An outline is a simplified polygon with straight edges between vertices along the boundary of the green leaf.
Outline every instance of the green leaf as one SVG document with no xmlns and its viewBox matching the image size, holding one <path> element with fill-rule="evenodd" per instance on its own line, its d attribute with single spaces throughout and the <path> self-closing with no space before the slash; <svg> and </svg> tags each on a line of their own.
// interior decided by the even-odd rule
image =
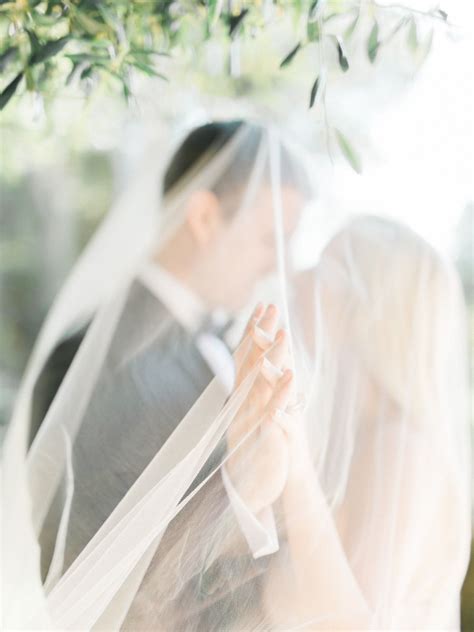
<svg viewBox="0 0 474 632">
<path fill-rule="evenodd" d="M 374 23 L 370 33 L 367 45 L 368 56 L 371 63 L 374 62 L 377 54 L 380 43 L 378 39 L 379 29 L 377 21 L 374 21 Z"/>
<path fill-rule="evenodd" d="M 74 64 L 79 63 L 87 62 L 99 64 L 104 63 L 109 63 L 110 59 L 109 55 L 102 55 L 87 53 L 78 53 L 74 54 L 68 54 L 64 56 L 71 60 Z"/>
<path fill-rule="evenodd" d="M 405 25 L 410 23 L 412 19 L 412 16 L 404 16 L 396 25 L 390 33 L 385 39 L 385 43 L 388 43 Z"/>
<path fill-rule="evenodd" d="M 320 79 L 318 75 L 313 85 L 310 93 L 310 97 L 309 108 L 311 109 L 313 106 L 315 102 L 318 91 Z"/>
<path fill-rule="evenodd" d="M 301 47 L 301 43 L 298 43 L 288 54 L 282 61 L 280 64 L 280 68 L 282 68 L 290 64 L 293 59 Z"/>
<path fill-rule="evenodd" d="M 67 77 L 65 83 L 66 85 L 70 85 L 77 75 L 82 66 L 82 63 L 74 63 L 71 71 Z"/>
<path fill-rule="evenodd" d="M 21 72 L 12 80 L 0 94 L 0 110 L 3 110 L 4 108 L 15 93 L 23 77 L 23 72 Z"/>
<path fill-rule="evenodd" d="M 50 41 L 43 45 L 30 56 L 29 63 L 30 66 L 38 64 L 43 62 L 59 53 L 70 40 L 70 36 L 68 35 L 53 41 Z"/>
<path fill-rule="evenodd" d="M 419 42 L 418 41 L 417 26 L 414 18 L 412 17 L 410 21 L 410 24 L 408 32 L 407 41 L 408 45 L 413 52 L 417 50 Z"/>
<path fill-rule="evenodd" d="M 309 41 L 312 42 L 316 42 L 320 40 L 321 33 L 320 30 L 319 24 L 316 20 L 312 22 L 308 22 L 307 25 L 307 36 Z"/>
<path fill-rule="evenodd" d="M 113 11 L 106 7 L 104 3 L 98 3 L 97 7 L 105 24 L 107 24 L 112 30 L 117 31 L 123 28 L 122 24 L 118 17 L 113 13 Z M 96 29 L 96 26 L 92 27 Z"/>
<path fill-rule="evenodd" d="M 26 87 L 27 91 L 32 92 L 37 90 L 37 82 L 35 74 L 32 68 L 28 67 L 24 71 Z"/>
<path fill-rule="evenodd" d="M 323 20 L 325 24 L 336 18 L 340 17 L 340 13 L 339 12 L 335 12 L 325 16 L 323 19 Z"/>
<path fill-rule="evenodd" d="M 313 0 L 311 3 L 308 13 L 308 20 L 310 21 L 314 21 L 317 19 L 318 11 L 319 0 Z"/>
<path fill-rule="evenodd" d="M 76 40 L 81 43 L 83 42 L 92 49 L 106 50 L 108 51 L 114 47 L 114 43 L 110 39 L 104 38 L 100 38 L 95 40 L 89 36 L 85 37 L 80 37 Z"/>
<path fill-rule="evenodd" d="M 214 27 L 218 21 L 220 16 L 220 12 L 222 11 L 222 3 L 217 0 L 207 0 L 208 14 L 208 21 L 210 28 Z"/>
<path fill-rule="evenodd" d="M 125 77 L 122 77 L 122 84 L 123 94 L 125 99 L 127 103 L 129 102 L 132 95 L 132 94 L 128 81 Z"/>
<path fill-rule="evenodd" d="M 85 79 L 92 77 L 94 74 L 94 69 L 92 65 L 89 65 L 82 69 L 80 76 L 80 80 Z"/>
<path fill-rule="evenodd" d="M 350 165 L 358 174 L 362 174 L 362 169 L 360 160 L 357 154 L 352 147 L 346 138 L 338 129 L 334 129 L 335 136 L 342 153 Z"/>
<path fill-rule="evenodd" d="M 432 29 L 429 34 L 424 44 L 423 45 L 423 49 L 422 58 L 420 63 L 421 63 L 426 60 L 431 50 L 433 41 L 434 34 L 434 30 Z"/>
<path fill-rule="evenodd" d="M 343 72 L 345 72 L 348 70 L 349 66 L 342 39 L 338 36 L 335 37 L 336 41 L 338 54 L 338 58 L 339 64 Z"/>
<path fill-rule="evenodd" d="M 129 52 L 133 55 L 141 55 L 148 56 L 155 55 L 159 56 L 170 57 L 170 53 L 165 51 L 158 51 L 154 49 L 144 48 L 132 48 Z"/>
<path fill-rule="evenodd" d="M 120 81 L 122 85 L 122 90 L 126 101 L 128 102 L 132 94 L 129 84 L 128 76 L 124 74 L 123 75 L 106 67 L 101 69 L 111 76 Z"/>
<path fill-rule="evenodd" d="M 62 0 L 48 0 L 46 9 L 45 13 L 46 15 L 50 15 L 54 12 L 55 8 L 60 8 L 63 12 L 68 10 L 67 7 L 63 5 Z"/>
<path fill-rule="evenodd" d="M 88 15 L 84 12 L 78 10 L 74 12 L 74 19 L 83 30 L 87 33 L 92 35 L 96 35 L 104 31 L 104 26 L 100 23 L 93 19 Z"/>
<path fill-rule="evenodd" d="M 139 61 L 132 61 L 131 64 L 132 65 L 140 70 L 149 76 L 152 76 L 160 78 L 165 80 L 168 81 L 168 78 L 164 75 L 158 72 L 151 66 L 147 64 L 143 63 Z"/>
<path fill-rule="evenodd" d="M 57 24 L 59 16 L 57 15 L 46 15 L 37 11 L 32 11 L 31 16 L 33 20 L 38 26 L 47 27 L 52 27 Z"/>
<path fill-rule="evenodd" d="M 4 52 L 0 54 L 0 72 L 4 72 L 8 64 L 17 57 L 18 48 L 14 46 L 7 48 Z"/>
<path fill-rule="evenodd" d="M 344 38 L 347 40 L 351 38 L 355 30 L 359 20 L 360 13 L 358 12 L 355 18 L 351 23 L 346 30 L 344 34 Z"/>
<path fill-rule="evenodd" d="M 34 55 L 41 47 L 41 45 L 37 36 L 35 32 L 29 29 L 25 29 L 28 36 L 30 43 L 31 56 L 32 55 Z"/>
<path fill-rule="evenodd" d="M 249 10 L 250 9 L 243 9 L 239 14 L 235 15 L 231 15 L 229 18 L 229 36 L 232 38 L 243 21 Z"/>
</svg>

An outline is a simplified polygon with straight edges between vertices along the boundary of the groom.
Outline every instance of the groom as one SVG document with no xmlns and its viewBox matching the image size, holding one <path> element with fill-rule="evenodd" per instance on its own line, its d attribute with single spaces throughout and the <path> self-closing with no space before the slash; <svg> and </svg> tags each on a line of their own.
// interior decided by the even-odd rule
<svg viewBox="0 0 474 632">
<path fill-rule="evenodd" d="M 256 283 L 274 268 L 276 260 L 272 198 L 269 176 L 264 175 L 255 199 L 258 206 L 244 217 L 239 215 L 239 203 L 249 180 L 262 131 L 257 125 L 251 125 L 248 141 L 212 189 L 191 189 L 185 204 L 183 220 L 170 238 L 157 249 L 132 284 L 106 359 L 104 373 L 99 379 L 73 447 L 74 460 L 83 464 L 75 485 L 65 557 L 66 567 L 70 565 L 156 454 L 215 375 L 229 394 L 235 375 L 232 358 L 225 340 L 229 317 L 248 302 Z M 242 121 L 209 123 L 192 131 L 174 154 L 163 179 L 163 195 L 166 202 L 230 142 L 244 125 Z M 60 342 L 49 358 L 36 384 L 33 402 L 32 439 L 87 331 L 87 327 Z M 301 194 L 291 171 L 289 158 L 282 152 L 281 189 L 284 211 L 284 231 L 289 235 L 294 229 L 299 217 Z M 272 551 L 263 530 L 253 529 L 244 508 L 235 506 L 236 517 L 255 557 Z M 42 571 L 46 575 L 52 555 L 54 538 L 62 503 L 58 492 L 42 534 Z M 98 491 L 102 500 L 99 508 L 90 496 Z"/>
</svg>

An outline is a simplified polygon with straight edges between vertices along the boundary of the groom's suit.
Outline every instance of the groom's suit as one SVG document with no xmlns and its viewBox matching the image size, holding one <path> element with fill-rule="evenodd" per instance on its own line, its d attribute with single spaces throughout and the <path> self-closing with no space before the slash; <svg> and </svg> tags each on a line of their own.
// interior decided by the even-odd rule
<svg viewBox="0 0 474 632">
<path fill-rule="evenodd" d="M 91 398 L 73 447 L 74 466 L 77 470 L 65 554 L 65 568 L 71 564 L 159 450 L 214 376 L 218 373 L 229 391 L 231 384 L 232 359 L 223 342 L 212 333 L 197 326 L 203 315 L 187 296 L 176 296 L 181 290 L 176 286 L 165 288 L 171 280 L 161 271 L 158 280 L 149 274 L 134 281 L 130 287 L 124 308 L 109 348 L 102 371 Z M 37 427 L 39 417 L 52 399 L 62 379 L 61 369 L 67 369 L 85 333 L 84 329 L 59 344 L 50 357 L 37 383 L 33 408 L 37 416 L 32 423 Z M 47 571 L 51 558 L 62 502 L 58 491 L 41 536 L 43 576 Z M 250 545 L 254 553 L 262 547 L 262 531 Z M 225 491 L 219 477 L 217 493 L 228 504 Z M 134 626 L 141 626 L 140 618 L 134 618 Z M 209 465 L 200 476 L 212 469 Z M 172 304 L 181 297 L 180 305 Z M 142 591 L 141 599 L 146 598 L 146 592 Z M 166 297 L 166 305 L 159 295 Z"/>
</svg>

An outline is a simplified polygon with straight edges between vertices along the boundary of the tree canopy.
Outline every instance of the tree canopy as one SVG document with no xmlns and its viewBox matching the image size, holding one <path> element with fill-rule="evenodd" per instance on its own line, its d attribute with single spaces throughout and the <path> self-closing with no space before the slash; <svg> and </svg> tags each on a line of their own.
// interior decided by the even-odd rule
<svg viewBox="0 0 474 632">
<path fill-rule="evenodd" d="M 374 63 L 385 45 L 400 31 L 406 32 L 406 45 L 414 51 L 423 45 L 426 53 L 431 43 L 430 38 L 420 43 L 417 27 L 417 18 L 422 17 L 447 22 L 448 15 L 439 8 L 426 12 L 419 11 L 400 5 L 389 5 L 356 0 L 127 0 L 1 0 L 0 5 L 0 33 L 2 44 L 0 48 L 0 109 L 4 108 L 15 95 L 28 91 L 46 95 L 55 94 L 68 84 L 77 83 L 87 92 L 100 82 L 106 81 L 120 89 L 127 99 L 132 93 L 130 78 L 134 72 L 169 80 L 165 58 L 175 58 L 197 50 L 207 41 L 218 40 L 228 58 L 228 70 L 233 73 L 231 47 L 241 39 L 252 38 L 279 21 L 289 19 L 294 24 L 295 44 L 280 61 L 281 68 L 288 67 L 306 46 L 316 45 L 320 51 L 329 44 L 336 53 L 334 58 L 342 73 L 351 70 L 345 44 L 357 33 L 362 14 L 370 17 L 371 27 L 365 43 L 368 59 Z M 320 74 L 314 80 L 308 101 L 311 108 L 319 91 L 325 87 Z"/>
</svg>

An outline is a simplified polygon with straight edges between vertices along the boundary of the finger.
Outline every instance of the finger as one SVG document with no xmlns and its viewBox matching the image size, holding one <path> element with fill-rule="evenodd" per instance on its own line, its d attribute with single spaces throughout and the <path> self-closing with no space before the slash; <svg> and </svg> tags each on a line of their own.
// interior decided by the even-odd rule
<svg viewBox="0 0 474 632">
<path fill-rule="evenodd" d="M 239 384 L 261 358 L 263 352 L 270 348 L 274 343 L 274 337 L 278 319 L 278 309 L 272 304 L 265 309 L 260 317 L 253 321 L 249 322 L 249 333 L 247 338 L 242 345 L 242 349 L 238 356 L 238 382 Z M 251 345 L 247 346 L 247 339 L 251 339 Z"/>
<path fill-rule="evenodd" d="M 268 404 L 262 425 L 262 429 L 266 429 L 278 427 L 287 437 L 291 435 L 292 427 L 295 421 L 293 416 L 286 412 L 286 410 L 292 396 L 293 384 L 293 372 L 287 368 L 283 373 L 282 377 L 279 379 L 272 396 Z"/>
<path fill-rule="evenodd" d="M 253 329 L 254 341 L 262 350 L 266 350 L 273 342 L 277 327 L 279 315 L 278 309 L 275 305 L 271 304 L 267 306 L 267 307 L 262 316 L 254 326 Z"/>
<path fill-rule="evenodd" d="M 256 354 L 249 355 L 252 351 L 254 344 L 252 335 L 255 326 L 265 312 L 265 307 L 263 303 L 259 302 L 254 309 L 247 323 L 240 343 L 233 355 L 236 369 L 236 384 L 239 385 L 248 374 L 255 362 Z"/>
<path fill-rule="evenodd" d="M 247 395 L 238 414 L 240 420 L 238 424 L 240 431 L 247 430 L 255 425 L 256 421 L 261 420 L 266 413 L 267 406 L 271 399 L 275 388 L 274 384 L 270 384 L 268 380 L 264 375 L 262 369 L 264 362 L 264 358 L 262 358 L 256 363 L 255 368 L 258 372 L 255 377 Z"/>
<path fill-rule="evenodd" d="M 244 331 L 243 338 L 252 332 L 253 328 L 263 316 L 265 312 L 265 307 L 263 303 L 259 302 L 254 309 L 248 321 Z"/>
<path fill-rule="evenodd" d="M 248 411 L 251 416 L 258 415 L 262 415 L 266 409 L 266 407 L 271 399 L 275 388 L 273 384 L 269 383 L 268 379 L 266 378 L 262 369 L 265 361 L 264 358 L 260 358 L 256 363 L 255 368 L 258 372 L 248 394 L 246 402 Z"/>
<path fill-rule="evenodd" d="M 278 381 L 283 375 L 284 368 L 288 367 L 289 361 L 289 355 L 288 336 L 284 330 L 279 330 L 275 339 L 275 343 L 269 351 L 265 354 L 261 371 L 270 386 L 274 389 Z"/>
<path fill-rule="evenodd" d="M 273 393 L 273 391 L 278 381 L 283 375 L 283 368 L 287 365 L 289 349 L 288 344 L 288 336 L 284 330 L 280 329 L 277 333 L 274 343 L 264 355 L 260 355 L 257 362 L 260 362 L 260 372 Z M 267 402 L 272 393 L 271 393 L 265 399 Z"/>
<path fill-rule="evenodd" d="M 236 369 L 236 386 L 240 385 L 242 382 L 251 372 L 262 359 L 263 352 L 254 342 L 252 332 L 243 341 L 239 346 L 239 347 L 234 353 L 234 357 Z"/>
<path fill-rule="evenodd" d="M 272 380 L 276 383 L 270 385 L 268 380 L 264 373 L 263 366 L 265 362 L 265 358 L 261 358 L 257 364 L 259 371 L 239 412 L 231 430 L 231 435 L 234 442 L 256 429 L 262 421 L 266 420 L 270 422 L 274 421 L 279 410 L 283 411 L 287 406 L 292 393 L 293 374 L 291 370 L 287 370 L 283 372 L 273 367 L 278 373 L 278 379 Z"/>
<path fill-rule="evenodd" d="M 274 388 L 277 384 L 279 380 L 283 375 L 283 371 L 277 366 L 276 366 L 265 357 L 263 360 L 261 368 L 261 373 L 266 381 L 270 388 Z"/>
<path fill-rule="evenodd" d="M 238 411 L 229 429 L 229 435 L 234 443 L 241 439 L 241 438 L 254 430 L 260 425 L 266 406 L 272 395 L 272 390 L 267 383 L 259 371 L 253 382 L 245 399 Z M 261 369 L 262 359 L 255 369 Z"/>
<path fill-rule="evenodd" d="M 288 363 L 289 358 L 288 357 L 289 351 L 288 336 L 284 329 L 279 329 L 275 338 L 275 342 L 269 350 L 265 354 L 265 360 L 281 371 L 279 377 L 281 377 L 283 373 L 283 369 Z"/>
<path fill-rule="evenodd" d="M 283 376 L 279 379 L 272 396 L 267 405 L 267 415 L 273 418 L 278 411 L 285 411 L 292 395 L 293 377 L 293 373 L 290 369 L 286 369 L 283 374 Z"/>
</svg>

